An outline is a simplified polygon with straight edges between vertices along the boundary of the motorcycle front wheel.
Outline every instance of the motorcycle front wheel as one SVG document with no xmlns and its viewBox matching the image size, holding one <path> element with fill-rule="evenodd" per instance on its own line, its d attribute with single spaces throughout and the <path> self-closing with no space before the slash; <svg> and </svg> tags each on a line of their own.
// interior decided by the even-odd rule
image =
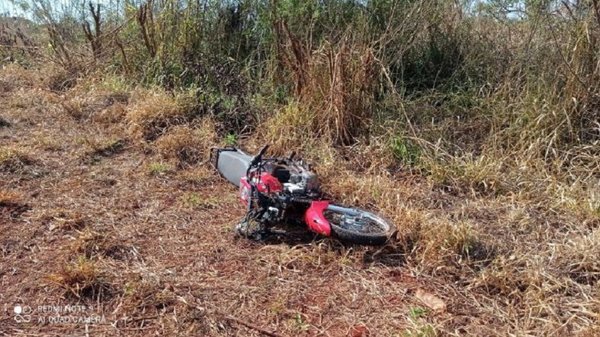
<svg viewBox="0 0 600 337">
<path fill-rule="evenodd" d="M 335 237 L 345 242 L 367 245 L 380 245 L 386 243 L 395 230 L 395 226 L 377 215 L 360 209 L 350 208 L 334 205 L 329 205 L 323 212 L 324 217 L 328 220 L 331 226 L 331 230 Z"/>
</svg>

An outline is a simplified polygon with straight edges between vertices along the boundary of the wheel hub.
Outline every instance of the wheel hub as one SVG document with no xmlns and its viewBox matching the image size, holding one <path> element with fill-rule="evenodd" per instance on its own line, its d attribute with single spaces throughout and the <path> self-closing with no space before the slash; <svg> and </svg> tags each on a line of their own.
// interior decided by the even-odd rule
<svg viewBox="0 0 600 337">
<path fill-rule="evenodd" d="M 342 221 L 343 227 L 349 229 L 353 228 L 360 229 L 364 224 L 363 218 L 362 217 L 350 216 L 345 216 L 347 215 L 343 216 Z"/>
</svg>

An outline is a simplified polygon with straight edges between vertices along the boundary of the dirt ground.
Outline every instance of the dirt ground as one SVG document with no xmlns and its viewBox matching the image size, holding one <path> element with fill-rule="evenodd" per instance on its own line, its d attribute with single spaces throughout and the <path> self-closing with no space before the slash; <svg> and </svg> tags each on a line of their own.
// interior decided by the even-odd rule
<svg viewBox="0 0 600 337">
<path fill-rule="evenodd" d="M 0 132 L 3 160 L 0 169 L 0 249 L 1 301 L 0 335 L 13 336 L 194 335 L 201 336 L 256 336 L 271 332 L 283 336 L 392 336 L 419 333 L 422 337 L 434 333 L 427 320 L 452 320 L 462 315 L 455 312 L 427 310 L 415 294 L 445 306 L 442 300 L 428 290 L 432 285 L 424 284 L 402 269 L 402 255 L 390 248 L 344 246 L 334 240 L 318 238 L 299 230 L 289 238 L 262 243 L 235 238 L 231 228 L 244 213 L 234 189 L 204 164 L 182 170 L 175 170 L 158 162 L 148 150 L 129 139 L 123 125 L 109 125 L 67 116 L 61 104 L 61 94 L 26 86 L 7 91 L 0 96 L 0 113 L 5 123 Z M 17 306 L 22 307 L 21 317 L 14 312 Z"/>
<path fill-rule="evenodd" d="M 0 336 L 126 336 L 167 335 L 214 336 L 358 336 L 517 335 L 597 335 L 599 311 L 597 262 L 597 217 L 552 207 L 514 195 L 498 196 L 448 190 L 435 186 L 422 177 L 408 174 L 389 177 L 360 175 L 348 168 L 326 168 L 328 179 L 345 174 L 337 185 L 325 180 L 325 187 L 336 195 L 354 189 L 361 207 L 380 202 L 400 231 L 397 239 L 383 247 L 351 246 L 313 235 L 300 228 L 288 228 L 290 236 L 259 242 L 236 238 L 232 229 L 244 213 L 235 188 L 218 176 L 206 161 L 207 133 L 215 130 L 202 124 L 174 127 L 152 140 L 144 140 L 145 132 L 162 133 L 158 117 L 172 106 L 168 97 L 150 92 L 131 104 L 131 93 L 100 89 L 93 83 L 70 89 L 61 81 L 58 86 L 39 85 L 45 79 L 31 71 L 3 72 L 0 82 Z M 124 117 L 132 114 L 143 128 Z"/>
</svg>

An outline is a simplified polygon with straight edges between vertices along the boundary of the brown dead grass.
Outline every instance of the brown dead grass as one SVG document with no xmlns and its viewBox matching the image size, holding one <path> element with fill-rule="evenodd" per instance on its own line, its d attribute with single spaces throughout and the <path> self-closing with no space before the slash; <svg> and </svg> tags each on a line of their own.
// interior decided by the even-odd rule
<svg viewBox="0 0 600 337">
<path fill-rule="evenodd" d="M 25 198 L 20 194 L 16 192 L 4 190 L 0 189 L 0 219 L 5 218 L 17 218 L 30 209 L 30 206 L 25 202 Z"/>
<path fill-rule="evenodd" d="M 3 117 L 1 115 L 0 118 L 0 128 L 6 128 L 11 126 L 11 123 Z"/>
<path fill-rule="evenodd" d="M 77 211 L 60 209 L 61 210 L 56 210 L 50 215 L 43 219 L 48 225 L 50 231 L 57 230 L 68 231 L 83 230 L 91 221 L 87 216 Z"/>
<path fill-rule="evenodd" d="M 106 93 L 98 92 L 94 93 L 84 92 L 80 94 L 77 92 L 83 89 L 78 89 L 73 97 L 68 98 L 62 102 L 62 106 L 66 113 L 77 121 L 85 121 L 92 120 L 96 122 L 107 123 L 115 123 L 121 121 L 125 115 L 125 108 L 129 99 L 129 95 L 125 93 Z"/>
<path fill-rule="evenodd" d="M 125 118 L 126 114 L 126 104 L 120 103 L 115 103 L 102 110 L 98 113 L 91 117 L 94 122 L 109 124 L 121 122 Z"/>
<path fill-rule="evenodd" d="M 28 166 L 33 165 L 35 161 L 32 156 L 21 149 L 12 148 L 8 147 L 0 147 L 0 171 L 5 172 L 11 173 L 20 172 L 24 171 Z"/>
<path fill-rule="evenodd" d="M 302 115 L 309 117 L 308 125 L 312 133 L 327 138 L 336 145 L 342 144 L 346 145 L 355 143 L 358 139 L 370 125 L 372 116 L 373 89 L 378 75 L 378 68 L 371 48 L 349 43 L 352 38 L 349 33 L 342 36 L 337 43 L 324 43 L 319 50 L 311 50 L 292 34 L 285 22 L 278 22 L 275 27 L 277 31 L 280 63 L 284 65 L 292 76 L 294 80 L 296 98 L 302 108 Z"/>
<path fill-rule="evenodd" d="M 244 215 L 235 190 L 203 163 L 209 147 L 217 141 L 211 120 L 192 118 L 178 105 L 178 99 L 163 92 L 137 89 L 128 104 L 118 102 L 75 119 L 60 109 L 62 101 L 86 99 L 101 102 L 109 93 L 81 83 L 61 98 L 50 93 L 38 101 L 29 96 L 39 92 L 11 91 L 6 99 L 17 104 L 0 107 L 0 113 L 15 123 L 0 130 L 8 145 L 2 147 L 1 175 L 7 183 L 0 194 L 0 203 L 29 207 L 27 212 L 0 218 L 2 267 L 7 286 L 2 293 L 9 301 L 23 300 L 34 305 L 87 303 L 99 306 L 96 312 L 106 315 L 107 323 L 86 327 L 94 335 L 148 335 L 259 336 L 253 326 L 285 336 L 345 336 L 367 332 L 376 336 L 495 335 L 594 335 L 598 328 L 598 228 L 597 193 L 583 182 L 569 186 L 532 165 L 533 171 L 504 171 L 513 165 L 460 158 L 441 166 L 426 177 L 398 166 L 382 139 L 335 149 L 306 129 L 298 129 L 305 121 L 293 103 L 279 112 L 253 142 L 274 141 L 277 153 L 297 150 L 315 165 L 325 189 L 337 202 L 363 207 L 383 214 L 397 225 L 397 238 L 385 247 L 348 247 L 332 239 L 315 238 L 300 228 L 289 228 L 294 237 L 263 244 L 234 238 L 232 227 Z M 17 325 L 9 316 L 0 329 L 10 335 L 85 334 L 85 325 Z M 115 106 L 126 110 L 123 119 L 99 117 Z M 47 174 L 23 177 L 23 169 L 40 166 Z M 134 140 L 153 140 L 140 146 L 130 146 Z M 463 171 L 464 180 L 447 179 L 458 176 Z"/>
<path fill-rule="evenodd" d="M 47 89 L 53 92 L 57 93 L 61 93 L 66 91 L 76 86 L 79 77 L 77 73 L 72 71 L 68 71 L 63 69 L 59 67 L 48 67 L 44 69 L 46 72 L 42 82 Z"/>
<path fill-rule="evenodd" d="M 189 120 L 186 112 L 180 104 L 171 96 L 166 93 L 160 91 L 156 92 L 140 91 L 134 95 L 132 105 L 127 111 L 126 120 L 129 126 L 129 130 L 132 135 L 141 139 L 149 141 L 155 140 L 165 133 L 172 126 L 181 124 Z"/>
<path fill-rule="evenodd" d="M 565 274 L 574 281 L 582 285 L 595 285 L 600 278 L 600 260 L 596 257 L 600 256 L 600 229 L 596 228 L 591 231 L 582 235 L 578 235 L 568 238 L 558 255 L 559 261 L 559 265 Z"/>
<path fill-rule="evenodd" d="M 78 299 L 84 298 L 95 299 L 105 298 L 112 295 L 111 290 L 111 285 L 105 280 L 105 276 L 95 262 L 83 256 L 79 256 L 75 262 L 65 264 L 58 273 L 54 273 L 47 276 L 47 280 L 56 286 L 64 290 L 66 296 L 73 296 Z"/>
<path fill-rule="evenodd" d="M 502 328 L 493 332 L 474 329 L 469 331 L 476 334 L 535 333 L 541 331 L 582 332 L 598 323 L 595 313 L 599 303 L 593 299 L 597 291 L 597 273 L 595 243 L 597 236 L 590 233 L 589 224 L 597 224 L 598 214 L 593 211 L 596 200 L 593 188 L 577 188 L 553 176 L 546 170 L 534 166 L 527 170 L 513 171 L 509 162 L 519 157 L 506 158 L 507 165 L 494 162 L 494 158 L 485 158 L 478 161 L 459 159 L 445 167 L 439 165 L 440 177 L 461 177 L 460 181 L 438 180 L 438 170 L 428 181 L 406 172 L 392 173 L 384 151 L 378 157 L 380 161 L 365 161 L 362 154 L 368 147 L 359 146 L 348 151 L 336 151 L 326 147 L 313 146 L 309 154 L 317 164 L 317 170 L 324 181 L 325 190 L 333 194 L 337 200 L 350 205 L 356 205 L 375 210 L 391 218 L 398 225 L 397 248 L 405 260 L 405 266 L 415 274 L 457 284 L 457 291 L 472 300 L 459 304 L 469 311 L 482 310 L 496 316 L 502 311 Z M 566 304 L 572 316 L 556 313 L 566 308 L 559 303 Z M 461 169 L 461 174 L 447 172 Z M 546 315 L 551 315 L 552 319 L 545 320 Z"/>
<path fill-rule="evenodd" d="M 155 144 L 159 154 L 164 158 L 170 160 L 174 160 L 180 168 L 186 167 L 208 160 L 209 150 L 216 142 L 216 137 L 214 125 L 209 119 L 205 119 L 196 126 L 192 128 L 188 126 L 175 126 L 166 134 L 158 139 Z"/>
<path fill-rule="evenodd" d="M 20 66 L 16 64 L 9 64 L 0 68 L 0 95 L 10 93 L 10 92 L 20 88 L 29 89 L 33 87 L 39 83 L 39 78 L 35 72 L 27 70 Z"/>
</svg>

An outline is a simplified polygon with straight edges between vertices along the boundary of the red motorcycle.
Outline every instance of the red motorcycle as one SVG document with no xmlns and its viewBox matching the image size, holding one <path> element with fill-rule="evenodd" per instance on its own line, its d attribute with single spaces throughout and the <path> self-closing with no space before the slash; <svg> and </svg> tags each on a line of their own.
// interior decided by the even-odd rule
<svg viewBox="0 0 600 337">
<path fill-rule="evenodd" d="M 343 207 L 322 199 L 320 186 L 316 175 L 304 161 L 295 159 L 293 154 L 287 158 L 263 158 L 268 146 L 264 146 L 256 156 L 251 156 L 234 147 L 212 149 L 211 154 L 211 161 L 220 174 L 230 182 L 239 187 L 241 201 L 247 208 L 246 216 L 236 227 L 238 234 L 248 237 L 260 238 L 269 233 L 273 226 L 283 223 L 301 223 L 307 225 L 309 230 L 324 236 L 332 236 L 346 242 L 371 245 L 384 244 L 395 230 L 394 226 L 377 215 L 360 209 Z M 251 223 L 259 225 L 256 230 L 250 231 Z"/>
</svg>

